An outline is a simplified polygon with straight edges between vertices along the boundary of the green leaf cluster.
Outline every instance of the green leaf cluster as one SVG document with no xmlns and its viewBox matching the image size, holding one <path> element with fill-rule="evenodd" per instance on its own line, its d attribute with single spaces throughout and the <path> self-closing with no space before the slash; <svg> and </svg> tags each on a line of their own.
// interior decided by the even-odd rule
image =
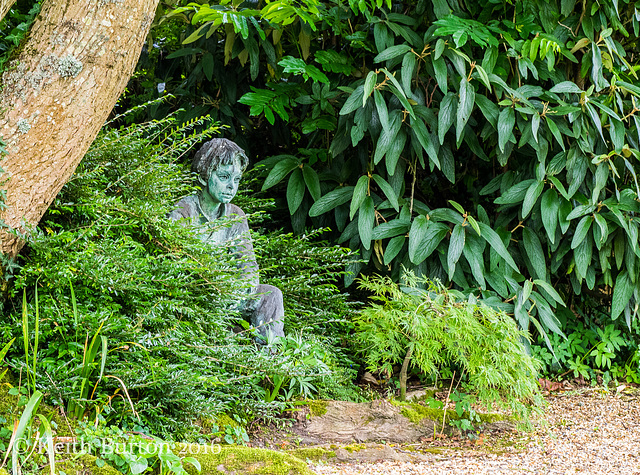
<svg viewBox="0 0 640 475">
<path fill-rule="evenodd" d="M 475 301 L 459 299 L 459 293 L 448 291 L 440 285 L 429 283 L 426 291 L 416 288 L 419 281 L 409 274 L 403 287 L 384 277 L 364 277 L 358 281 L 360 286 L 373 294 L 371 303 L 355 318 L 356 338 L 359 343 L 369 370 L 393 372 L 392 367 L 410 356 L 410 365 L 424 375 L 436 380 L 443 368 L 455 369 L 465 382 L 466 391 L 476 396 L 481 403 L 490 407 L 495 404 L 501 407 L 508 407 L 519 413 L 524 410 L 523 402 L 531 402 L 536 398 L 539 363 L 527 354 L 522 341 L 526 336 L 508 316 Z"/>
<path fill-rule="evenodd" d="M 635 2 L 526 0 L 519 2 L 484 0 L 463 4 L 441 0 L 425 0 L 397 5 L 365 1 L 305 3 L 286 21 L 271 17 L 247 3 L 226 3 L 216 6 L 189 4 L 172 16 L 188 22 L 182 37 L 188 44 L 169 55 L 155 70 L 195 105 L 191 113 L 210 112 L 230 126 L 231 132 L 267 169 L 263 188 L 278 197 L 295 233 L 302 234 L 308 226 L 332 229 L 331 240 L 359 251 L 363 261 L 350 266 L 349 285 L 359 272 L 382 271 L 398 281 L 404 265 L 419 275 L 437 278 L 514 316 L 521 328 L 537 331 L 548 343 L 550 332 L 564 337 L 557 313 L 566 304 L 583 308 L 590 300 L 585 296 L 595 292 L 612 320 L 623 318 L 629 329 L 638 312 L 638 243 L 640 186 L 635 175 L 640 146 L 638 111 L 640 86 L 632 56 L 640 30 Z"/>
</svg>

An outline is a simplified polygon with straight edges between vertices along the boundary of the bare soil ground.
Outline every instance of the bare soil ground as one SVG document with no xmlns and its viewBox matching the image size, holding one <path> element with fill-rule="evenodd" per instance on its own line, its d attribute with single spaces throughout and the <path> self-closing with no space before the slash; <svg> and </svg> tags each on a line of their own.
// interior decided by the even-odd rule
<svg viewBox="0 0 640 475">
<path fill-rule="evenodd" d="M 514 431 L 497 431 L 481 434 L 475 441 L 465 437 L 428 438 L 415 443 L 393 447 L 398 453 L 407 455 L 406 461 L 385 459 L 374 462 L 320 462 L 310 467 L 319 475 L 438 474 L 511 474 L 517 473 L 534 474 L 640 474 L 640 392 L 636 389 L 619 387 L 617 391 L 592 388 L 553 392 L 546 397 L 547 405 L 543 414 L 534 418 L 534 430 L 526 433 Z"/>
</svg>

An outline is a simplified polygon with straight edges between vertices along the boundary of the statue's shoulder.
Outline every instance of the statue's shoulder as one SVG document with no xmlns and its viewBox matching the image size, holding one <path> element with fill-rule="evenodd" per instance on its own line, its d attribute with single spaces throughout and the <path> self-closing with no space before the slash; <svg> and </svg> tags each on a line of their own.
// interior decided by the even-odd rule
<svg viewBox="0 0 640 475">
<path fill-rule="evenodd" d="M 192 218 L 197 217 L 199 213 L 198 208 L 198 197 L 195 195 L 188 195 L 176 203 L 176 208 L 168 214 L 169 219 L 177 220 L 187 218 Z"/>
<path fill-rule="evenodd" d="M 244 212 L 241 208 L 234 204 L 229 203 L 228 205 L 227 203 L 227 216 L 239 216 L 244 217 L 246 216 Z"/>
</svg>

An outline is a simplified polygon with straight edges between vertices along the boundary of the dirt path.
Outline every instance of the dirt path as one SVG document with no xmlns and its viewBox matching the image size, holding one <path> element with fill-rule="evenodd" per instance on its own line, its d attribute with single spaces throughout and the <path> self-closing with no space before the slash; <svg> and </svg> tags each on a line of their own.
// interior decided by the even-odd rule
<svg viewBox="0 0 640 475">
<path fill-rule="evenodd" d="M 544 414 L 536 420 L 534 431 L 526 434 L 515 433 L 486 435 L 475 441 L 438 440 L 425 442 L 415 447 L 424 452 L 412 462 L 381 461 L 374 463 L 322 463 L 312 466 L 313 470 L 322 475 L 385 474 L 512 474 L 516 473 L 535 474 L 640 474 L 640 393 L 612 392 L 608 393 L 600 388 L 553 394 L 547 398 L 548 405 Z"/>
</svg>

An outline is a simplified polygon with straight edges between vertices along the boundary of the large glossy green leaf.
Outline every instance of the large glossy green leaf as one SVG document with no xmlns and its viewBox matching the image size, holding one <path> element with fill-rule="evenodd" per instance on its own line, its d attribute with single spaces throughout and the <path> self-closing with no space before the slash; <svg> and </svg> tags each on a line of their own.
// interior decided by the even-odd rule
<svg viewBox="0 0 640 475">
<path fill-rule="evenodd" d="M 472 84 L 468 81 L 466 77 L 463 77 L 460 82 L 459 99 L 456 117 L 456 141 L 458 145 L 461 143 L 464 129 L 471 115 L 475 101 L 475 91 Z"/>
<path fill-rule="evenodd" d="M 625 240 L 623 231 L 618 231 L 615 236 L 614 241 L 614 253 L 616 264 L 617 269 L 621 269 L 624 261 L 625 245 Z"/>
<path fill-rule="evenodd" d="M 450 92 L 446 94 L 441 103 L 438 115 L 438 136 L 441 146 L 444 142 L 444 139 L 447 132 L 453 123 L 456 112 L 456 95 Z"/>
<path fill-rule="evenodd" d="M 497 124 L 498 136 L 498 145 L 501 151 L 504 151 L 506 145 L 514 134 L 515 118 L 515 114 L 513 108 L 507 107 L 502 110 L 499 115 Z"/>
<path fill-rule="evenodd" d="M 389 131 L 390 127 L 390 123 L 388 114 L 387 105 L 379 90 L 375 89 L 373 93 L 374 95 L 374 99 L 380 122 L 382 126 L 385 130 Z"/>
<path fill-rule="evenodd" d="M 447 73 L 447 67 L 445 61 L 443 57 L 440 57 L 437 59 L 432 58 L 432 63 L 436 80 L 437 83 L 442 92 L 446 94 L 448 90 Z"/>
<path fill-rule="evenodd" d="M 376 183 L 380 188 L 391 204 L 393 208 L 397 211 L 399 211 L 398 199 L 393 189 L 385 179 L 374 173 L 372 177 Z"/>
<path fill-rule="evenodd" d="M 430 220 L 438 222 L 442 221 L 456 224 L 462 224 L 464 220 L 460 213 L 448 208 L 439 208 L 431 211 L 429 214 Z"/>
<path fill-rule="evenodd" d="M 412 263 L 419 264 L 429 257 L 449 231 L 449 227 L 440 223 L 427 220 L 426 216 L 420 215 L 414 219 L 409 234 L 409 257 Z"/>
<path fill-rule="evenodd" d="M 610 86 L 604 77 L 603 72 L 603 68 L 602 55 L 599 46 L 594 42 L 592 42 L 592 72 L 591 76 L 594 83 L 597 91 L 599 91 Z"/>
<path fill-rule="evenodd" d="M 395 57 L 403 55 L 411 50 L 411 46 L 405 44 L 392 46 L 386 49 L 377 55 L 374 59 L 375 63 L 386 61 L 395 58 Z"/>
<path fill-rule="evenodd" d="M 565 150 L 565 147 L 561 132 L 560 131 L 553 118 L 552 118 L 548 116 L 546 118 L 547 125 L 553 136 L 556 140 L 563 150 Z"/>
<path fill-rule="evenodd" d="M 413 131 L 418 140 L 422 147 L 427 153 L 430 159 L 435 165 L 439 169 L 441 168 L 440 163 L 435 145 L 422 119 L 418 118 L 418 119 L 411 121 Z"/>
<path fill-rule="evenodd" d="M 359 178 L 353 191 L 353 195 L 351 199 L 350 207 L 350 211 L 349 218 L 352 220 L 363 202 L 369 193 L 369 180 L 370 180 L 368 175 L 364 175 Z"/>
<path fill-rule="evenodd" d="M 564 81 L 557 84 L 550 89 L 550 92 L 557 93 L 575 93 L 580 94 L 583 92 L 574 82 L 570 81 Z"/>
<path fill-rule="evenodd" d="M 482 236 L 496 253 L 505 260 L 506 263 L 514 270 L 519 273 L 519 270 L 515 262 L 498 234 L 490 227 L 482 222 L 478 222 L 479 226 L 481 230 Z"/>
<path fill-rule="evenodd" d="M 575 219 L 594 212 L 596 209 L 596 205 L 586 204 L 584 205 L 580 205 L 575 208 L 567 215 L 566 219 L 569 220 Z"/>
<path fill-rule="evenodd" d="M 289 211 L 292 216 L 296 212 L 303 200 L 305 192 L 305 186 L 302 171 L 298 168 L 292 172 L 289 178 L 286 194 Z"/>
<path fill-rule="evenodd" d="M 264 182 L 262 188 L 263 191 L 277 184 L 289 173 L 299 165 L 299 161 L 294 157 L 285 155 L 281 155 L 279 160 L 271 170 Z"/>
<path fill-rule="evenodd" d="M 615 283 L 611 305 L 611 318 L 614 320 L 618 318 L 628 304 L 633 294 L 635 286 L 629 278 L 627 271 L 623 270 L 617 277 Z"/>
<path fill-rule="evenodd" d="M 532 186 L 536 186 L 536 180 L 530 179 L 528 180 L 524 180 L 515 184 L 507 190 L 499 197 L 495 201 L 496 204 L 511 204 L 518 203 L 522 202 L 526 194 L 528 189 Z"/>
<path fill-rule="evenodd" d="M 366 106 L 366 102 L 373 92 L 377 79 L 377 73 L 374 71 L 370 71 L 367 75 L 364 85 L 362 100 L 362 107 Z"/>
<path fill-rule="evenodd" d="M 387 222 L 383 222 L 374 228 L 372 238 L 374 240 L 378 240 L 397 236 L 400 234 L 405 234 L 409 231 L 411 224 L 408 220 L 400 219 L 394 219 Z"/>
<path fill-rule="evenodd" d="M 395 174 L 398 162 L 398 161 L 405 146 L 407 138 L 407 136 L 404 130 L 399 130 L 394 140 L 385 155 L 385 161 L 387 172 L 389 176 L 393 176 Z"/>
<path fill-rule="evenodd" d="M 522 218 L 524 219 L 528 216 L 539 197 L 543 189 L 544 185 L 544 181 L 539 181 L 531 184 L 527 190 L 524 197 L 522 211 Z"/>
<path fill-rule="evenodd" d="M 353 91 L 345 102 L 339 113 L 341 115 L 345 115 L 349 114 L 359 108 L 363 107 L 364 85 L 359 86 Z"/>
<path fill-rule="evenodd" d="M 594 239 L 599 250 L 601 247 L 606 241 L 609 235 L 609 230 L 607 222 L 603 216 L 599 212 L 594 215 L 595 222 L 597 225 L 597 227 L 594 226 Z M 596 229 L 599 233 L 598 239 L 596 239 Z"/>
<path fill-rule="evenodd" d="M 360 237 L 360 241 L 365 249 L 370 249 L 374 225 L 375 219 L 375 210 L 373 200 L 371 196 L 367 196 L 359 207 L 358 230 Z"/>
<path fill-rule="evenodd" d="M 396 257 L 403 247 L 406 239 L 405 235 L 395 237 L 390 240 L 385 250 L 383 259 L 384 265 L 389 265 Z"/>
<path fill-rule="evenodd" d="M 354 186 L 347 186 L 333 190 L 326 194 L 316 201 L 309 211 L 309 216 L 314 217 L 321 215 L 350 200 L 353 194 Z"/>
<path fill-rule="evenodd" d="M 593 248 L 593 242 L 591 238 L 591 234 L 587 234 L 587 235 L 574 250 L 575 269 L 577 273 L 578 278 L 582 279 L 586 277 L 589 268 L 592 264 Z"/>
<path fill-rule="evenodd" d="M 489 99 L 485 96 L 481 94 L 476 94 L 475 100 L 479 108 L 487 120 L 493 127 L 497 129 L 497 125 L 499 114 L 499 109 L 497 105 L 493 101 Z"/>
<path fill-rule="evenodd" d="M 552 285 L 545 281 L 540 279 L 537 279 L 532 282 L 537 285 L 546 292 L 558 303 L 563 306 L 566 306 L 561 296 Z"/>
<path fill-rule="evenodd" d="M 317 201 L 321 195 L 321 191 L 319 179 L 318 175 L 312 167 L 305 165 L 302 169 L 304 181 L 314 201 Z"/>
<path fill-rule="evenodd" d="M 592 224 L 594 219 L 593 216 L 584 216 L 579 222 L 576 228 L 571 244 L 571 249 L 576 249 L 585 239 Z"/>
<path fill-rule="evenodd" d="M 570 225 L 570 220 L 567 219 L 567 216 L 572 212 L 572 206 L 570 202 L 565 199 L 560 200 L 560 205 L 558 211 L 558 220 L 561 230 L 562 234 L 566 233 Z"/>
<path fill-rule="evenodd" d="M 416 55 L 412 52 L 406 53 L 403 59 L 401 72 L 402 84 L 405 94 L 410 95 L 412 91 L 411 90 L 411 85 L 416 64 Z"/>
<path fill-rule="evenodd" d="M 564 335 L 561 329 L 561 325 L 547 301 L 541 295 L 534 291 L 531 295 L 531 299 L 535 302 L 541 322 L 546 329 L 563 336 Z"/>
<path fill-rule="evenodd" d="M 530 262 L 535 272 L 537 279 L 546 280 L 547 265 L 541 243 L 538 237 L 530 228 L 527 227 L 523 229 L 523 244 Z"/>
<path fill-rule="evenodd" d="M 625 127 L 622 121 L 614 118 L 610 116 L 610 127 L 609 129 L 611 140 L 615 150 L 619 152 L 621 151 L 625 143 Z"/>
<path fill-rule="evenodd" d="M 465 228 L 459 224 L 454 227 L 451 235 L 447 257 L 448 275 L 449 279 L 452 280 L 456 265 L 462 253 L 465 243 Z"/>
<path fill-rule="evenodd" d="M 558 221 L 558 213 L 560 204 L 557 193 L 554 189 L 548 189 L 542 196 L 540 211 L 543 225 L 547 234 L 549 240 L 553 245 L 555 242 L 555 238 Z"/>
<path fill-rule="evenodd" d="M 463 254 L 469 265 L 472 274 L 474 278 L 482 290 L 486 290 L 485 270 L 482 258 L 482 253 L 478 253 L 471 249 L 471 245 L 466 245 L 463 249 Z"/>
<path fill-rule="evenodd" d="M 598 131 L 602 139 L 606 144 L 606 141 L 603 134 L 601 121 L 599 115 L 592 105 L 589 103 L 585 103 L 585 107 L 587 111 Z"/>
</svg>

